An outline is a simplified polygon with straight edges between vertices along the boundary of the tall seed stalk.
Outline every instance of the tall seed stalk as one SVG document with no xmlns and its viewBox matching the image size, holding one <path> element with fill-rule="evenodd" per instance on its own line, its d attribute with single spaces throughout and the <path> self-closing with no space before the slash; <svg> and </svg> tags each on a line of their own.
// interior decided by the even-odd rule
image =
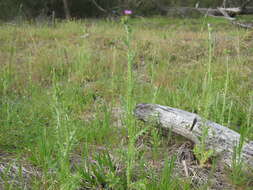
<svg viewBox="0 0 253 190">
<path fill-rule="evenodd" d="M 127 95 L 126 99 L 127 109 L 127 114 L 126 123 L 128 130 L 128 137 L 129 141 L 128 144 L 127 165 L 127 169 L 126 173 L 127 177 L 127 184 L 130 189 L 131 181 L 132 171 L 135 154 L 135 147 L 134 143 L 135 139 L 135 128 L 134 124 L 135 124 L 132 112 L 133 110 L 134 103 L 133 94 L 133 85 L 134 87 L 133 73 L 132 68 L 133 70 L 133 62 L 134 54 L 131 48 L 131 43 L 132 31 L 130 26 L 128 22 L 129 18 L 126 15 L 123 19 L 124 28 L 126 33 L 126 38 L 125 43 L 127 47 Z"/>
</svg>

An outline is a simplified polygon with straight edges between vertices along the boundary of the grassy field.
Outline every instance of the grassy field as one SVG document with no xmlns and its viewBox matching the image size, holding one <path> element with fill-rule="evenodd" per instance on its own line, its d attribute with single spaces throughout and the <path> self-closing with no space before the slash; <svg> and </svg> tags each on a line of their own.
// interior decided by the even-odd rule
<svg viewBox="0 0 253 190">
<path fill-rule="evenodd" d="M 191 143 L 182 138 L 135 120 L 131 111 L 137 103 L 155 103 L 178 108 L 197 113 L 202 116 L 239 132 L 249 139 L 253 139 L 253 32 L 237 28 L 226 21 L 212 18 L 194 19 L 156 18 L 131 19 L 126 26 L 118 21 L 100 20 L 90 20 L 58 22 L 54 26 L 38 23 L 0 24 L 0 189 L 43 189 L 47 190 L 94 189 L 111 189 L 115 190 L 132 189 L 140 190 L 187 189 L 253 189 L 253 176 L 251 172 L 245 172 L 239 163 L 231 169 L 223 166 L 221 161 L 211 158 L 201 167 L 193 154 Z M 182 154 L 188 156 L 188 176 L 185 171 L 181 160 Z"/>
</svg>

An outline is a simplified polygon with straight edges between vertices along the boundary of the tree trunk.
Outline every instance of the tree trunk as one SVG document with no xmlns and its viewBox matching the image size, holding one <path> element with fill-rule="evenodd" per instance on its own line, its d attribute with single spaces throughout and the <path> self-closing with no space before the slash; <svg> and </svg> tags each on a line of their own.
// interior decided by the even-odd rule
<svg viewBox="0 0 253 190">
<path fill-rule="evenodd" d="M 240 140 L 240 134 L 230 129 L 218 124 L 200 117 L 199 115 L 182 110 L 170 107 L 153 104 L 140 104 L 136 106 L 135 115 L 137 118 L 146 122 L 156 122 L 158 126 L 166 129 L 170 129 L 171 131 L 184 137 L 190 140 L 196 144 L 200 144 L 200 139 L 203 134 L 203 130 L 208 126 L 208 134 L 205 140 L 205 144 L 207 149 L 211 149 L 215 151 L 217 155 L 221 156 L 225 164 L 231 167 L 233 163 L 233 158 L 235 147 L 239 144 Z M 253 169 L 253 141 L 245 141 L 242 147 L 241 154 L 237 160 L 238 161 L 242 161 L 246 164 Z"/>
<path fill-rule="evenodd" d="M 65 18 L 68 19 L 72 18 L 71 17 L 71 16 L 68 4 L 68 0 L 63 0 L 64 10 L 65 14 Z"/>
</svg>

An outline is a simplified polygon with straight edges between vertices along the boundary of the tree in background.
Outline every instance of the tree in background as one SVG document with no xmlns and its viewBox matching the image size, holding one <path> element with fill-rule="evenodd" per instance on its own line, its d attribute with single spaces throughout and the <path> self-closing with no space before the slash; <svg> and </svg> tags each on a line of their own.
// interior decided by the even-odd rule
<svg viewBox="0 0 253 190">
<path fill-rule="evenodd" d="M 253 1 L 253 0 L 7 0 L 0 0 L 0 19 L 8 20 L 9 19 L 13 19 L 18 16 L 21 16 L 28 19 L 35 18 L 39 15 L 51 16 L 54 11 L 56 17 L 69 19 L 71 17 L 75 18 L 108 16 L 114 13 L 121 14 L 124 9 L 132 9 L 136 14 L 141 15 L 148 15 L 159 14 L 163 13 L 159 7 L 195 7 L 196 3 L 200 7 L 213 8 L 224 6 L 229 7 L 243 7 L 243 5 L 247 5 Z"/>
<path fill-rule="evenodd" d="M 63 2 L 65 15 L 66 19 L 70 19 L 71 17 L 70 10 L 68 4 L 68 0 L 62 0 Z"/>
</svg>

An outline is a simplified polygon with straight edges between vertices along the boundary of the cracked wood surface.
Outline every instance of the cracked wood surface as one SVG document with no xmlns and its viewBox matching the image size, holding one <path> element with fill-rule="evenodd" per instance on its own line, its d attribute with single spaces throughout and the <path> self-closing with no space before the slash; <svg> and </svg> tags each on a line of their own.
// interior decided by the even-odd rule
<svg viewBox="0 0 253 190">
<path fill-rule="evenodd" d="M 190 140 L 196 144 L 200 144 L 199 140 L 203 133 L 203 129 L 208 126 L 208 134 L 205 141 L 207 149 L 213 149 L 217 155 L 221 156 L 225 164 L 231 167 L 233 162 L 233 158 L 234 150 L 235 146 L 239 144 L 240 138 L 240 134 L 228 128 L 214 122 L 205 119 L 196 114 L 175 108 L 154 104 L 137 104 L 135 111 L 135 115 L 137 118 L 146 122 L 156 122 L 160 127 L 172 130 L 175 133 L 185 137 Z M 253 169 L 253 140 L 244 142 L 241 154 L 241 158 L 243 162 Z"/>
</svg>

